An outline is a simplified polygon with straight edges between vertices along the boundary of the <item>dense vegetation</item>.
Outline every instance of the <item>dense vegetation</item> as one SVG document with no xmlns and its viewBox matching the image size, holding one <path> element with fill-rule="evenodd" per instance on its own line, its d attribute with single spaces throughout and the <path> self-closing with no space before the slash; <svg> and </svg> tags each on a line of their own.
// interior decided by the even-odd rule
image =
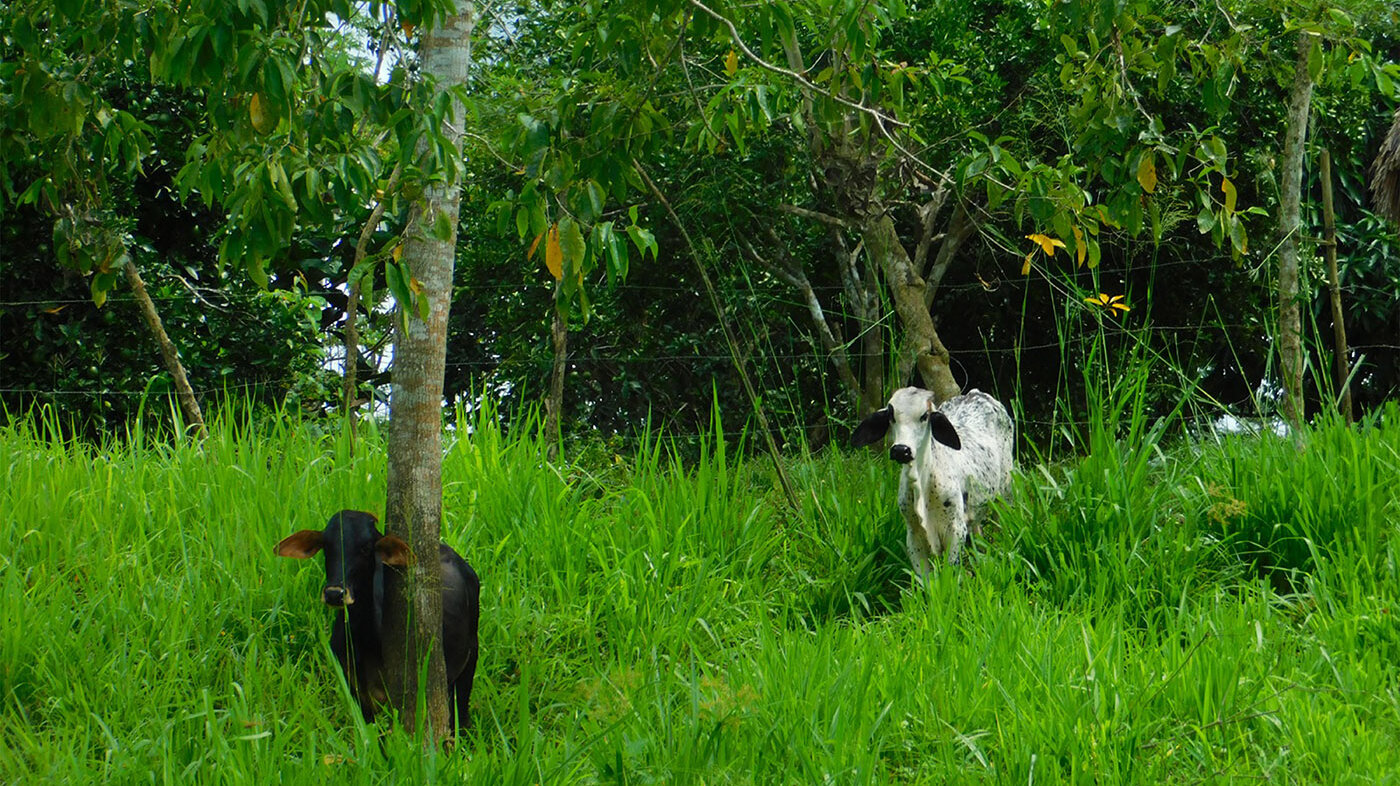
<svg viewBox="0 0 1400 786">
<path fill-rule="evenodd" d="M 10 783 L 64 782 L 257 783 L 393 782 L 556 783 L 1188 783 L 1263 779 L 1300 784 L 1387 783 L 1400 771 L 1400 485 L 1400 410 L 1393 406 L 1356 428 L 1322 424 L 1292 438 L 1233 436 L 1163 445 L 1161 426 L 1106 402 L 1077 463 L 1036 466 L 1031 458 L 969 570 L 940 570 L 925 587 L 910 587 L 889 462 L 877 454 L 824 453 L 787 462 L 802 491 L 802 510 L 787 509 L 766 462 L 749 462 L 711 438 L 694 462 L 676 461 L 665 437 L 651 436 L 636 453 L 552 466 L 533 437 L 504 436 L 490 413 L 473 418 L 445 455 L 447 537 L 484 577 L 482 647 L 472 729 L 450 753 L 426 755 L 405 732 L 363 727 L 328 647 L 319 566 L 272 557 L 276 540 L 345 506 L 375 510 L 382 504 L 384 455 L 372 431 L 352 457 L 344 436 L 297 417 L 260 421 L 225 415 L 202 446 L 151 441 L 140 429 L 97 446 L 61 439 L 58 424 L 0 429 L 0 537 L 10 544 L 0 565 L 0 780 Z"/>
<path fill-rule="evenodd" d="M 906 252 L 927 251 L 923 274 L 941 277 L 930 307 L 959 384 L 1017 395 L 1028 427 L 1050 435 L 1056 398 L 1081 393 L 1072 343 L 1107 326 L 1110 353 L 1146 351 L 1237 415 L 1271 414 L 1278 404 L 1275 307 L 1281 146 L 1295 37 L 1316 39 L 1315 87 L 1302 197 L 1309 412 L 1328 409 L 1331 320 L 1322 286 L 1320 152 L 1334 159 L 1340 263 L 1358 411 L 1372 411 L 1400 391 L 1400 239 L 1371 209 L 1365 181 L 1398 98 L 1400 47 L 1393 4 L 1360 0 L 1329 6 L 1250 0 L 1200 6 L 1144 0 L 1122 3 L 710 3 L 735 19 L 737 36 L 689 2 L 525 2 L 491 6 L 477 38 L 447 378 L 447 398 L 470 405 L 487 393 L 513 411 L 546 395 L 556 350 L 549 337 L 556 302 L 568 311 L 564 430 L 631 435 L 652 416 L 693 434 L 707 431 L 713 395 L 733 423 L 750 414 L 722 326 L 727 326 L 782 439 L 803 431 L 815 445 L 887 393 L 903 369 L 903 326 L 857 218 L 888 215 Z M 394 249 L 404 233 L 409 175 L 397 180 L 415 76 L 413 17 L 428 7 L 268 4 L 260 12 L 204 1 L 187 12 L 160 0 L 129 8 L 30 0 L 10 6 L 1 72 L 0 177 L 0 338 L 6 375 L 0 398 L 14 414 L 37 401 L 62 405 L 90 435 L 135 416 L 143 393 L 170 384 L 111 260 L 84 260 L 77 247 L 122 248 L 147 276 L 195 387 L 207 402 L 229 389 L 318 411 L 335 405 L 350 278 L 362 274 L 360 396 L 385 399 Z M 544 227 L 581 227 L 576 275 L 554 279 L 540 241 Z M 782 68 L 801 58 L 815 92 L 739 53 L 740 41 Z M 883 111 L 904 130 L 887 140 L 840 98 Z M 1023 266 L 1033 233 L 1064 241 L 1066 252 Z M 388 208 L 370 233 L 367 260 L 353 275 L 356 241 L 377 202 Z M 1121 294 L 1133 310 L 1109 319 L 1085 297 Z M 623 229 L 653 232 L 658 254 L 632 251 Z M 843 358 L 864 390 L 856 398 L 838 371 Z M 833 347 L 810 316 L 812 299 L 822 306 Z M 720 315 L 706 296 L 701 266 L 714 278 Z M 688 245 L 658 193 L 700 243 Z M 633 161 L 656 181 L 657 193 L 640 184 Z M 327 9 L 346 23 L 313 24 Z M 277 295 L 258 295 L 249 274 Z M 826 224 L 792 208 L 846 222 Z M 791 280 L 794 265 L 813 297 Z M 110 289 L 101 310 L 87 302 Z M 945 245 L 953 260 L 936 272 Z"/>
<path fill-rule="evenodd" d="M 99 0 L 13 0 L 0 14 L 0 540 L 0 782 L 952 783 L 1395 783 L 1400 756 L 1400 236 L 1371 203 L 1366 183 L 1391 123 L 1400 173 L 1400 11 L 1387 0 L 1038 1 L 434 0 Z M 329 650 L 319 564 L 274 559 L 273 543 L 346 507 L 371 510 L 433 547 L 442 459 L 443 537 L 474 563 L 485 586 L 474 729 L 443 749 L 393 724 L 364 726 Z M 975 386 L 1004 399 L 1016 419 L 1021 470 L 970 564 L 911 582 L 889 460 L 841 449 L 847 426 L 912 378 L 944 395 Z M 460 22 L 453 49 L 476 58 L 464 88 L 436 83 L 424 39 L 449 13 Z M 1351 348 L 1333 350 L 1322 193 L 1334 187 L 1340 296 Z M 384 425 L 393 362 L 417 409 Z M 438 317 L 452 301 L 445 338 L 389 347 Z M 408 516 L 386 483 L 429 503 Z M 1356 424 L 1336 412 L 1343 387 L 1354 396 Z M 435 386 L 446 343 L 442 423 Z M 440 277 L 420 275 L 432 241 Z"/>
</svg>

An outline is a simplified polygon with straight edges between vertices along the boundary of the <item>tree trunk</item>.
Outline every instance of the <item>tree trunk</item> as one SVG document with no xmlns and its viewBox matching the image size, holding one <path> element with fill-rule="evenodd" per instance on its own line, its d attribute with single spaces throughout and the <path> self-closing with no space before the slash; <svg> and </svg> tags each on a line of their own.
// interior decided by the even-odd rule
<svg viewBox="0 0 1400 786">
<path fill-rule="evenodd" d="M 854 271 L 856 253 L 852 253 L 850 262 L 856 282 L 862 285 L 857 287 L 863 303 L 862 311 L 863 347 L 865 376 L 864 381 L 865 393 L 864 397 L 865 409 L 860 413 L 862 417 L 883 407 L 888 399 L 885 382 L 886 365 L 885 350 L 885 332 L 880 326 L 882 304 L 879 295 L 879 273 L 875 265 L 867 264 L 865 279 L 861 281 L 858 273 Z"/>
<path fill-rule="evenodd" d="M 951 374 L 949 353 L 939 338 L 928 308 L 924 304 L 925 282 L 917 273 L 907 252 L 900 243 L 895 226 L 888 214 L 881 214 L 863 222 L 861 228 L 862 236 L 873 263 L 878 264 L 883 274 L 903 330 L 903 337 L 898 363 L 900 383 L 909 378 L 913 368 L 917 368 L 924 387 L 933 392 L 938 401 L 946 401 L 962 392 Z"/>
<path fill-rule="evenodd" d="M 1293 428 L 1301 427 L 1304 416 L 1304 405 L 1302 384 L 1303 362 L 1299 278 L 1299 213 L 1301 194 L 1303 155 L 1306 138 L 1312 83 L 1308 65 L 1311 37 L 1304 32 L 1298 35 L 1295 75 L 1290 98 L 1282 160 L 1279 231 L 1281 235 L 1278 286 L 1278 337 L 1284 416 Z"/>
<path fill-rule="evenodd" d="M 128 256 L 124 269 L 127 280 L 132 288 L 146 322 L 159 346 L 165 366 L 172 377 L 178 400 L 188 426 L 193 428 L 196 436 L 203 439 L 207 432 L 201 409 L 190 385 L 176 349 L 165 330 L 154 304 L 133 261 Z"/>
<path fill-rule="evenodd" d="M 445 667 L 441 647 L 441 578 L 437 556 L 442 516 L 441 451 L 441 414 L 448 324 L 460 200 L 460 182 L 427 181 L 421 198 L 409 217 L 402 259 L 430 307 L 426 320 L 419 317 L 412 303 L 400 303 L 396 320 L 389 431 L 385 530 L 406 540 L 414 556 L 406 581 L 387 599 L 384 617 L 384 651 L 389 697 L 407 728 L 422 729 L 424 746 L 443 740 L 451 729 L 447 711 Z M 455 14 L 442 19 L 424 35 L 421 50 L 423 71 L 435 79 L 441 93 L 465 83 L 470 56 L 470 35 L 474 25 L 473 5 L 467 0 L 456 0 Z M 464 122 L 464 108 L 454 100 L 444 130 L 459 155 Z M 433 237 L 432 228 L 440 215 L 445 215 L 451 228 L 446 238 Z M 424 695 L 423 714 L 419 715 L 418 694 Z M 425 675 L 426 684 L 419 685 L 419 673 Z"/>
<path fill-rule="evenodd" d="M 765 258 L 750 244 L 746 244 L 746 249 L 751 259 L 798 291 L 823 350 L 835 368 L 844 390 L 854 408 L 859 411 L 862 405 L 863 389 L 851 366 L 849 353 L 838 324 L 828 319 L 824 308 L 800 261 L 793 258 L 783 250 L 783 243 L 771 226 L 767 231 L 774 242 L 776 262 Z"/>
<path fill-rule="evenodd" d="M 562 439 L 561 427 L 565 377 L 567 364 L 568 342 L 567 324 L 557 303 L 552 311 L 551 335 L 553 350 L 553 363 L 548 397 L 546 401 L 546 419 L 545 430 L 548 443 L 547 456 L 550 461 L 557 460 Z"/>
<path fill-rule="evenodd" d="M 1341 297 L 1337 257 L 1337 247 L 1332 187 L 1330 150 L 1324 149 L 1321 154 L 1321 170 L 1324 224 L 1324 242 L 1329 281 L 1330 300 L 1334 331 L 1335 371 L 1335 382 L 1339 411 L 1346 424 L 1353 423 L 1353 406 L 1349 382 L 1350 374 L 1347 339 Z"/>
<path fill-rule="evenodd" d="M 971 218 L 960 202 L 955 210 L 948 229 L 933 265 L 927 275 L 924 297 L 925 306 L 931 310 L 939 287 L 953 260 L 975 228 Z"/>
</svg>

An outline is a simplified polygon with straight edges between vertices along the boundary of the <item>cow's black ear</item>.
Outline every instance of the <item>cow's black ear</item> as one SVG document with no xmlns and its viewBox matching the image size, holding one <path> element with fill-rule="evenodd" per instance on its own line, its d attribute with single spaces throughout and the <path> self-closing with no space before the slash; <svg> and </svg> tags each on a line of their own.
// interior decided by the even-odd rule
<svg viewBox="0 0 1400 786">
<path fill-rule="evenodd" d="M 929 414 L 929 422 L 932 435 L 935 440 L 955 450 L 961 450 L 961 442 L 958 434 L 952 423 L 942 412 L 936 411 Z"/>
<path fill-rule="evenodd" d="M 408 567 L 412 562 L 412 554 L 407 544 L 399 538 L 393 535 L 386 535 L 378 540 L 375 547 L 377 555 L 384 564 L 396 567 Z"/>
<path fill-rule="evenodd" d="M 296 532 L 280 541 L 275 548 L 275 554 L 279 556 L 301 559 L 305 559 L 313 556 L 323 548 L 323 535 L 321 531 L 307 529 Z"/>
<path fill-rule="evenodd" d="M 886 407 L 871 414 L 859 424 L 852 435 L 851 442 L 854 447 L 863 447 L 874 443 L 882 439 L 888 430 L 892 419 L 892 408 Z"/>
</svg>

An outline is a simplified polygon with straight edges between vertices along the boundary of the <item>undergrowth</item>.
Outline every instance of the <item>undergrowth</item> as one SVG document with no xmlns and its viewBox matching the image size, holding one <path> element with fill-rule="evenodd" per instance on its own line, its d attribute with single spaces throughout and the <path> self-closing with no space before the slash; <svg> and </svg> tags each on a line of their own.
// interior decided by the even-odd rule
<svg viewBox="0 0 1400 786">
<path fill-rule="evenodd" d="M 144 438 L 139 430 L 99 446 L 62 440 L 58 426 L 15 421 L 0 435 L 0 687 L 0 782 L 317 783 L 1176 783 L 1271 779 L 1320 784 L 1395 782 L 1400 776 L 1400 574 L 1400 413 L 1395 406 L 1358 428 L 1323 424 L 1291 437 L 1177 437 L 1135 408 L 1130 377 L 1101 416 L 1075 435 L 1085 455 L 1071 462 L 1023 454 L 1021 472 L 967 569 L 941 569 L 920 586 L 909 575 L 891 465 L 878 454 L 829 452 L 788 461 L 801 509 L 789 509 L 768 465 L 714 439 L 685 461 L 654 433 L 630 456 L 594 454 L 587 464 L 551 464 L 533 435 L 503 433 L 489 413 L 461 419 L 444 457 L 445 537 L 483 577 L 482 653 L 472 708 L 476 726 L 450 750 L 425 752 L 402 731 L 363 725 L 328 648 L 329 613 L 317 602 L 321 566 L 273 558 L 274 542 L 343 508 L 383 510 L 384 443 L 371 424 L 357 438 L 292 418 L 218 417 L 201 445 Z"/>
</svg>

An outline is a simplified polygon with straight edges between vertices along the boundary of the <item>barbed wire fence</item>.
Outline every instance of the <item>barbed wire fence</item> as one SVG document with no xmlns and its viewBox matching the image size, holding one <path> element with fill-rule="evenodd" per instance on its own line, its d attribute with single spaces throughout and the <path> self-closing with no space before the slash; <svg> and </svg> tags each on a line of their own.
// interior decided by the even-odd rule
<svg viewBox="0 0 1400 786">
<path fill-rule="evenodd" d="M 622 367 L 643 369 L 669 363 L 726 363 L 730 358 L 727 353 L 700 351 L 681 353 L 648 354 L 590 351 L 570 353 L 569 373 L 589 373 Z M 152 385 L 138 390 L 107 387 L 92 389 L 70 389 L 8 384 L 0 367 L 0 395 L 52 401 L 68 398 L 161 398 L 175 394 Z M 1262 330 L 1264 326 L 1254 323 L 1223 323 L 1206 321 L 1189 324 L 1149 324 L 1126 327 L 1104 322 L 1105 336 L 1139 338 L 1145 335 L 1199 335 L 1213 331 L 1228 339 L 1232 331 Z M 799 362 L 812 362 L 825 366 L 829 359 L 814 339 L 807 351 L 779 351 L 771 345 L 751 352 L 746 361 L 766 364 L 775 376 L 793 372 Z M 447 363 L 449 371 L 464 371 L 484 378 L 506 366 L 517 374 L 535 364 L 540 374 L 548 369 L 549 357 L 458 360 Z M 1008 357 L 1064 349 L 1059 339 L 1032 343 L 954 349 L 955 359 Z M 228 305 L 265 299 L 270 293 L 211 289 L 206 292 L 181 292 L 153 296 L 156 301 L 183 301 L 217 299 Z M 39 316 L 93 303 L 89 298 L 35 298 L 0 301 L 0 309 L 27 309 Z M 290 389 L 295 380 L 284 379 L 201 387 L 193 392 L 202 398 L 239 396 L 275 388 Z M 984 282 L 948 283 L 939 292 L 992 293 L 1003 287 L 1019 289 L 1031 282 L 1027 277 L 1004 277 L 990 284 Z M 750 284 L 750 291 L 740 295 L 764 301 L 768 305 L 802 311 L 806 304 L 766 291 L 760 292 Z M 698 289 L 689 285 L 627 284 L 628 290 L 672 294 L 698 294 Z M 1348 291 L 1394 299 L 1398 293 L 1352 281 L 1347 287 Z M 1400 343 L 1353 344 L 1349 349 L 1358 353 L 1400 351 Z M 478 292 L 521 291 L 519 284 L 475 284 L 472 289 Z M 1047 427 L 1074 425 L 1062 418 L 1048 419 L 1022 418 L 1025 425 Z M 333 299 L 345 296 L 339 289 L 303 290 L 305 296 Z M 1206 259 L 1183 259 L 1156 263 L 1157 269 L 1202 264 Z M 840 295 L 841 285 L 814 285 L 814 292 Z M 343 352 L 337 359 L 332 345 L 323 364 L 344 363 Z M 111 295 L 108 303 L 135 302 L 133 296 Z M 707 429 L 701 433 L 673 435 L 679 438 L 698 438 L 716 433 Z M 747 430 L 724 430 L 725 438 L 743 437 Z M 795 335 L 803 335 L 807 330 L 794 317 Z M 751 346 L 761 346 L 763 337 L 751 336 Z M 1226 402 L 1227 407 L 1248 405 L 1247 401 Z M 837 401 L 839 396 L 828 395 L 828 401 Z"/>
</svg>

